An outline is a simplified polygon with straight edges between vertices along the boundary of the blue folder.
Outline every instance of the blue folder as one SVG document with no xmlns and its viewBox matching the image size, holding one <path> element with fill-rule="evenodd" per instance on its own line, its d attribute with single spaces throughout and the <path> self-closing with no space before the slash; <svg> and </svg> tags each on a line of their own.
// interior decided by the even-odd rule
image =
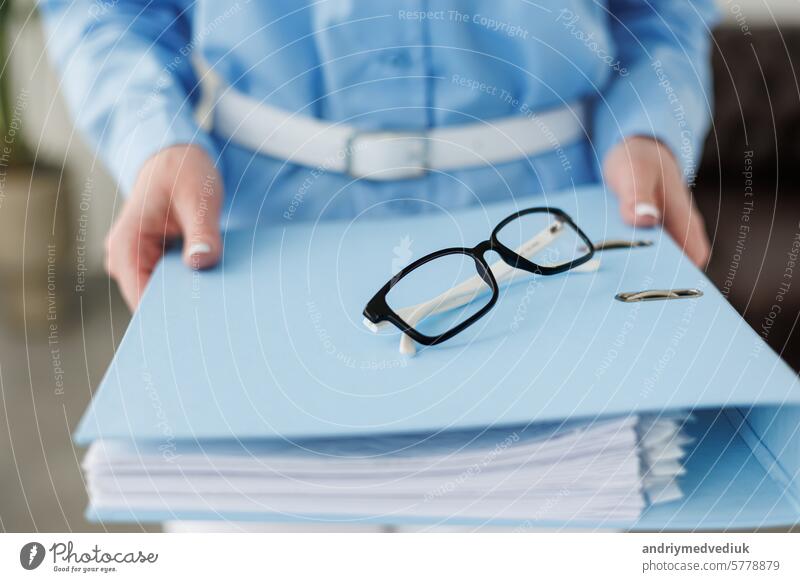
<svg viewBox="0 0 800 582">
<path fill-rule="evenodd" d="M 637 521 L 602 525 L 638 529 L 694 529 L 784 525 L 800 521 L 800 388 L 797 375 L 771 350 L 661 230 L 635 231 L 621 222 L 614 198 L 599 187 L 586 188 L 449 212 L 443 210 L 386 220 L 367 212 L 353 220 L 297 224 L 257 220 L 254 227 L 226 232 L 222 265 L 200 274 L 183 266 L 179 253 L 170 251 L 158 267 L 114 359 L 76 433 L 76 442 L 85 446 L 97 438 L 145 441 L 253 441 L 427 432 L 674 410 L 693 410 L 692 437 L 681 484 L 684 500 L 651 506 Z M 519 208 L 552 205 L 568 212 L 592 239 L 650 238 L 654 246 L 599 253 L 599 271 L 527 278 L 503 288 L 496 307 L 471 328 L 442 345 L 423 349 L 412 359 L 398 353 L 398 333 L 373 334 L 361 324 L 364 304 L 404 263 L 446 246 L 472 246 L 488 237 L 496 222 Z M 695 287 L 705 292 L 701 298 L 626 304 L 613 298 L 618 292 Z M 270 520 L 270 515 L 147 514 L 126 511 L 93 513 L 91 518 L 106 520 L 152 520 L 210 518 Z"/>
</svg>

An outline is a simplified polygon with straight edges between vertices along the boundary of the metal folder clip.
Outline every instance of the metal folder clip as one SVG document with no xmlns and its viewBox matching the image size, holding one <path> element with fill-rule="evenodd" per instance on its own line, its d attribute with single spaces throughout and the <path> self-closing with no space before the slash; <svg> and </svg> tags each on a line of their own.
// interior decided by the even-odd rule
<svg viewBox="0 0 800 582">
<path fill-rule="evenodd" d="M 655 301 L 688 298 L 697 298 L 702 296 L 703 292 L 697 289 L 673 289 L 669 290 L 648 290 L 636 292 L 630 292 L 620 293 L 615 296 L 615 299 L 624 302 Z"/>
<path fill-rule="evenodd" d="M 615 250 L 620 249 L 626 249 L 642 247 L 648 247 L 654 244 L 652 240 L 635 240 L 613 239 L 606 239 L 608 240 L 599 241 L 594 244 L 595 251 Z"/>
</svg>

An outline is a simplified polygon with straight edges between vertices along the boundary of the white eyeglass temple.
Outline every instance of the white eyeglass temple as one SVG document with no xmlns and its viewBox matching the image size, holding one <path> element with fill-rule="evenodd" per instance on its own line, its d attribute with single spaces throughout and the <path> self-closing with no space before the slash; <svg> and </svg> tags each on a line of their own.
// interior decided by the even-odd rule
<svg viewBox="0 0 800 582">
<path fill-rule="evenodd" d="M 413 328 L 426 317 L 465 305 L 480 295 L 490 290 L 479 276 L 474 276 L 450 290 L 427 302 L 400 310 L 397 314 Z M 517 254 L 526 258 L 530 258 L 540 250 L 551 244 L 565 232 L 564 224 L 559 222 L 545 229 L 515 250 Z M 511 283 L 516 278 L 527 274 L 525 270 L 517 269 L 501 259 L 489 266 L 498 284 Z M 401 354 L 408 356 L 416 355 L 416 344 L 411 337 L 404 333 L 401 336 L 399 350 Z M 599 261 L 594 260 L 577 267 L 574 271 L 593 272 L 599 268 Z"/>
<path fill-rule="evenodd" d="M 401 337 L 399 350 L 401 354 L 411 356 L 416 355 L 416 345 L 412 338 L 404 332 Z M 596 272 L 600 266 L 600 261 L 597 259 L 592 259 L 570 271 L 573 272 Z M 449 309 L 453 309 L 469 302 L 471 299 L 457 305 L 450 305 L 445 309 L 437 309 L 432 311 L 425 316 L 429 316 Z M 515 273 L 512 273 L 503 279 L 509 283 L 519 275 L 516 273 L 524 273 L 526 272 L 514 268 Z M 412 321 L 408 319 L 403 319 L 412 327 L 416 326 L 424 317 L 418 317 Z M 474 294 L 474 298 L 485 292 L 485 283 L 482 290 Z M 497 279 L 499 285 L 501 281 Z M 490 267 L 494 267 L 495 263 Z"/>
<path fill-rule="evenodd" d="M 489 290 L 480 276 L 476 275 L 449 290 L 426 302 L 398 310 L 397 314 L 412 327 L 430 315 L 454 309 L 468 303 Z M 515 250 L 518 255 L 528 258 L 551 243 L 565 231 L 563 223 L 559 222 L 540 232 Z M 501 259 L 489 266 L 498 284 L 510 282 L 516 277 L 526 272 L 509 265 Z M 414 355 L 416 351 L 415 342 L 406 334 L 401 335 L 400 352 L 406 355 Z M 592 272 L 599 269 L 599 261 L 595 259 L 575 268 L 575 272 Z M 376 332 L 387 326 L 388 322 L 374 324 L 365 319 L 364 323 L 371 331 Z"/>
</svg>

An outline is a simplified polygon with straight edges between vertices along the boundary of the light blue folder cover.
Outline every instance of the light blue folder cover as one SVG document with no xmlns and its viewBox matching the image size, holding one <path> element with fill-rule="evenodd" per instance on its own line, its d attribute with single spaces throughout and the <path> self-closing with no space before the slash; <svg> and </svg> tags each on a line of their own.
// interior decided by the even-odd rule
<svg viewBox="0 0 800 582">
<path fill-rule="evenodd" d="M 690 495 L 685 501 L 654 506 L 635 524 L 616 524 L 624 527 L 661 528 L 732 527 L 789 523 L 800 520 L 798 428 L 800 392 L 797 376 L 773 353 L 666 235 L 658 231 L 634 231 L 620 221 L 615 201 L 598 186 L 454 212 L 379 220 L 366 213 L 354 221 L 307 224 L 260 222 L 256 228 L 226 233 L 223 265 L 199 274 L 184 267 L 177 252 L 169 253 L 157 269 L 112 364 L 74 437 L 83 446 L 98 438 L 147 440 L 295 438 L 433 431 L 676 409 L 708 409 L 694 426 L 696 444 L 690 452 L 683 487 Z M 495 309 L 464 333 L 409 360 L 398 353 L 398 334 L 374 335 L 361 325 L 363 304 L 407 261 L 447 246 L 473 246 L 487 237 L 496 223 L 515 209 L 540 205 L 556 206 L 568 212 L 593 240 L 634 237 L 655 239 L 653 247 L 598 253 L 602 265 L 596 273 L 572 273 L 551 277 L 531 277 L 503 289 Z M 706 295 L 698 299 L 626 304 L 613 299 L 617 292 L 686 287 L 700 288 Z M 99 514 L 102 519 L 157 519 L 204 516 Z M 228 519 L 264 519 L 269 516 L 231 515 Z"/>
</svg>

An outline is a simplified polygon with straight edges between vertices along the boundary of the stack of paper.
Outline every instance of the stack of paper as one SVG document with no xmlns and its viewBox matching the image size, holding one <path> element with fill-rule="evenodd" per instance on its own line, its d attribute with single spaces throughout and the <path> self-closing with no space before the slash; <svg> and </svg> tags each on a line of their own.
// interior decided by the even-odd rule
<svg viewBox="0 0 800 582">
<path fill-rule="evenodd" d="M 533 520 L 592 520 L 635 519 L 647 504 L 681 497 L 675 478 L 683 472 L 681 460 L 687 440 L 680 432 L 684 416 L 630 416 L 590 421 L 573 421 L 475 431 L 456 430 L 430 435 L 401 435 L 307 440 L 299 442 L 266 441 L 181 443 L 166 455 L 163 446 L 96 440 L 84 461 L 92 507 L 97 511 L 176 512 L 186 516 L 187 512 L 231 514 L 332 517 L 343 515 L 397 518 L 451 518 Z"/>
</svg>

